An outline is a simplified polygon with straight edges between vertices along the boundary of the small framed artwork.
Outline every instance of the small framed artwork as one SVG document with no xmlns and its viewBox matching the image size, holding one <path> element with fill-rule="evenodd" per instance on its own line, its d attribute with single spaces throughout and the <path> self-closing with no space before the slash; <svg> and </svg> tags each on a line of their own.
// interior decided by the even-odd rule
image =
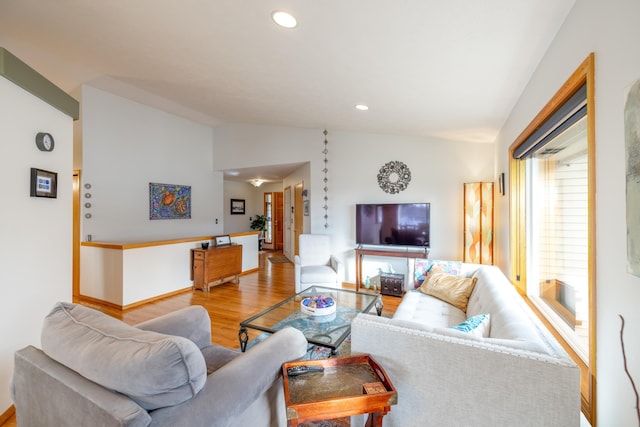
<svg viewBox="0 0 640 427">
<path fill-rule="evenodd" d="M 34 197 L 57 198 L 57 173 L 43 170 L 35 168 L 31 168 L 31 175 L 30 196 Z"/>
<path fill-rule="evenodd" d="M 230 204 L 230 214 L 235 215 L 244 215 L 245 213 L 245 200 L 243 199 L 231 199 Z"/>
<path fill-rule="evenodd" d="M 214 240 L 216 246 L 221 246 L 230 245 L 231 243 L 230 236 L 228 235 L 222 235 L 220 236 L 216 236 Z"/>
<path fill-rule="evenodd" d="M 303 203 L 303 212 L 304 216 L 309 216 L 309 200 L 304 200 Z"/>
</svg>

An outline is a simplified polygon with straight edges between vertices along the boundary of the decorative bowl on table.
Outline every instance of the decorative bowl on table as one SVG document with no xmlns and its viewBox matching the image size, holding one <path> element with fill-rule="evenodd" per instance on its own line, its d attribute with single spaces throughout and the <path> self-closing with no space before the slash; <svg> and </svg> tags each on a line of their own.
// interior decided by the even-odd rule
<svg viewBox="0 0 640 427">
<path fill-rule="evenodd" d="M 316 316 L 323 316 L 335 313 L 337 305 L 332 297 L 328 296 L 320 295 L 313 296 L 304 298 L 301 302 L 301 311 L 306 314 Z"/>
</svg>

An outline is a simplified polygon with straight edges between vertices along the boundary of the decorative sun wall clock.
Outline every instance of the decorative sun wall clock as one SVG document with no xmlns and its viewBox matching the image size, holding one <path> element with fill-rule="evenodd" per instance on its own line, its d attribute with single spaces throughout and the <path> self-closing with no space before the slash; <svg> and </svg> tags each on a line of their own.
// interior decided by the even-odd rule
<svg viewBox="0 0 640 427">
<path fill-rule="evenodd" d="M 408 166 L 402 162 L 398 161 L 391 161 L 380 167 L 377 177 L 380 188 L 387 193 L 392 194 L 398 193 L 406 189 L 411 179 L 411 172 Z"/>
</svg>

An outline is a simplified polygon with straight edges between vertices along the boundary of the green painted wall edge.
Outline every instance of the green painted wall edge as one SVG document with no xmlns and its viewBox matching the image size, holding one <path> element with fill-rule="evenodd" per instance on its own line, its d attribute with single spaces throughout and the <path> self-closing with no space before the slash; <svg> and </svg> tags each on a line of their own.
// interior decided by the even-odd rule
<svg viewBox="0 0 640 427">
<path fill-rule="evenodd" d="M 5 49 L 0 46 L 0 76 L 4 77 L 20 87 L 76 120 L 79 119 L 79 102 L 58 87 L 25 63 Z"/>
</svg>

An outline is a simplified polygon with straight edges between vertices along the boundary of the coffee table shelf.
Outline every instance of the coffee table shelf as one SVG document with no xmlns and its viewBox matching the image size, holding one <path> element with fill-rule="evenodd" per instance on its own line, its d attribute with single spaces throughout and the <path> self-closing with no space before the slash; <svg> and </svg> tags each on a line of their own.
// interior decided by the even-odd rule
<svg viewBox="0 0 640 427">
<path fill-rule="evenodd" d="M 239 338 L 241 350 L 245 352 L 248 339 L 248 328 L 270 333 L 274 333 L 288 326 L 292 326 L 302 331 L 309 343 L 330 348 L 334 354 L 337 349 L 350 334 L 351 319 L 361 312 L 369 312 L 380 299 L 379 295 L 349 290 L 313 286 L 288 298 L 277 304 L 264 310 L 240 323 Z M 331 296 L 337 304 L 336 312 L 325 316 L 315 316 L 306 314 L 300 310 L 300 303 L 305 298 L 318 295 Z"/>
</svg>

